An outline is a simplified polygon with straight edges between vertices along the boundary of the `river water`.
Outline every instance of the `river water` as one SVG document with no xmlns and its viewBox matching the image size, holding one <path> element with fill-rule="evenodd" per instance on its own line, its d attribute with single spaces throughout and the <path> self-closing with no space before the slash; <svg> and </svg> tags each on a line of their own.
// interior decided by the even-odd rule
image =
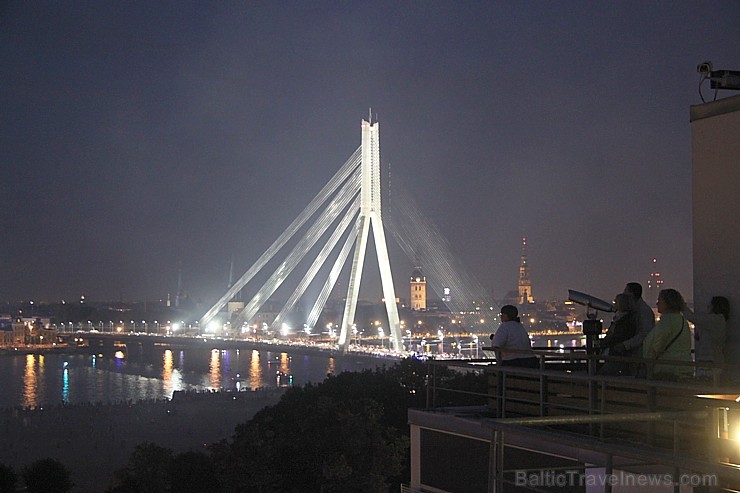
<svg viewBox="0 0 740 493">
<path fill-rule="evenodd" d="M 233 389 L 303 385 L 309 382 L 322 382 L 328 374 L 337 374 L 343 371 L 356 371 L 394 364 L 393 360 L 366 357 L 350 354 L 333 357 L 272 351 L 241 349 L 168 349 L 156 347 L 147 353 L 125 350 L 110 354 L 38 354 L 0 355 L 0 408 L 20 406 L 40 407 L 67 403 L 71 404 L 171 398 L 174 391 L 184 390 Z M 535 347 L 569 348 L 583 345 L 583 336 L 534 336 L 533 340 Z M 451 340 L 447 339 L 443 343 L 427 344 L 426 351 L 445 352 L 462 356 L 484 357 L 473 349 L 473 343 L 459 343 L 453 348 Z"/>
<path fill-rule="evenodd" d="M 343 371 L 356 371 L 394 363 L 388 360 L 348 356 L 328 357 L 253 350 L 165 349 L 157 349 L 147 354 L 117 352 L 115 355 L 69 354 L 0 355 L 0 408 L 19 406 L 43 407 L 62 403 L 109 402 L 148 399 L 171 398 L 175 390 L 235 389 L 300 385 L 310 382 L 318 383 L 324 380 L 328 373 L 337 374 Z"/>
</svg>

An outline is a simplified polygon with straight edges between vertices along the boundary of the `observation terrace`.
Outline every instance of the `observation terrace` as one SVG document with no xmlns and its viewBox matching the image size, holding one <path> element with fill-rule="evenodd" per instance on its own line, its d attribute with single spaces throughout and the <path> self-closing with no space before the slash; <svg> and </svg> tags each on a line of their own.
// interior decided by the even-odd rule
<svg viewBox="0 0 740 493">
<path fill-rule="evenodd" d="M 712 370 L 714 378 L 671 382 L 652 379 L 652 363 L 641 359 L 590 355 L 583 351 L 567 352 L 538 350 L 539 369 L 495 365 L 495 358 L 467 361 L 429 361 L 429 380 L 426 409 L 408 410 L 411 429 L 411 483 L 402 487 L 402 492 L 540 492 L 545 491 L 594 492 L 674 492 L 736 491 L 740 486 L 740 383 L 719 377 L 723 373 L 738 372 L 740 365 L 699 365 Z M 440 367 L 486 373 L 489 392 L 481 394 L 447 386 L 438 376 Z M 647 364 L 649 378 L 599 376 L 597 371 L 602 363 L 608 360 Z M 674 362 L 678 365 L 699 366 L 692 362 Z"/>
</svg>

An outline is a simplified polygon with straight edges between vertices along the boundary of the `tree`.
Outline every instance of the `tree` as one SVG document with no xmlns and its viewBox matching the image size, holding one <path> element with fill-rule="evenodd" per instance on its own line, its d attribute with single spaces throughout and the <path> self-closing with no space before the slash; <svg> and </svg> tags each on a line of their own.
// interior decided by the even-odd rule
<svg viewBox="0 0 740 493">
<path fill-rule="evenodd" d="M 17 475 L 12 467 L 4 464 L 0 464 L 0 493 L 12 493 L 16 491 L 15 487 L 17 480 Z"/>
<path fill-rule="evenodd" d="M 180 493 L 199 493 L 203 492 L 218 493 L 222 491 L 220 484 L 212 458 L 205 454 L 198 452 L 186 452 L 176 456 L 173 461 L 170 473 L 170 491 Z"/>
<path fill-rule="evenodd" d="M 73 487 L 74 483 L 71 481 L 69 472 L 63 464 L 54 459 L 46 458 L 34 462 L 29 466 L 25 467 L 22 473 L 23 478 L 29 493 L 65 493 Z"/>
<path fill-rule="evenodd" d="M 393 490 L 409 476 L 409 431 L 407 414 L 410 407 L 425 407 L 428 364 L 410 357 L 393 366 L 372 371 L 348 372 L 329 377 L 322 383 L 288 390 L 277 404 L 259 411 L 251 420 L 238 426 L 233 437 L 208 447 L 209 454 L 190 452 L 173 457 L 171 450 L 149 443 L 137 446 L 126 467 L 117 472 L 114 484 L 108 493 L 191 492 L 204 491 L 238 493 L 246 491 L 261 493 L 275 492 L 336 493 L 347 491 L 383 493 Z M 486 393 L 485 375 L 456 372 L 441 366 L 436 368 L 436 379 L 449 387 L 480 393 Z M 460 395 L 453 395 L 449 403 L 460 405 Z M 462 399 L 481 398 L 462 393 Z M 447 404 L 446 396 L 437 400 Z"/>
<path fill-rule="evenodd" d="M 388 369 L 341 374 L 327 378 L 323 383 L 288 390 L 277 405 L 259 411 L 250 422 L 238 426 L 232 442 L 223 442 L 213 447 L 214 457 L 226 484 L 226 491 L 339 492 L 343 491 L 386 492 L 402 481 L 408 469 L 408 436 L 407 411 L 409 407 L 424 405 L 425 365 L 417 360 L 406 360 Z"/>
<path fill-rule="evenodd" d="M 145 442 L 136 446 L 130 457 L 127 465 L 114 473 L 113 486 L 107 490 L 111 493 L 156 493 L 170 491 L 170 477 L 173 459 L 173 452 L 169 449 L 162 447 L 150 442 Z"/>
</svg>

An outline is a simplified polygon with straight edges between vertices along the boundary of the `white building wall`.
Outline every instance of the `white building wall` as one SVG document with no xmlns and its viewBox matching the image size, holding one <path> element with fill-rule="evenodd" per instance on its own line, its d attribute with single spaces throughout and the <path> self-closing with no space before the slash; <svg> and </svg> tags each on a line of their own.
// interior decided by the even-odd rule
<svg viewBox="0 0 740 493">
<path fill-rule="evenodd" d="M 721 295 L 730 299 L 731 314 L 728 328 L 729 342 L 735 355 L 740 354 L 740 166 L 740 95 L 691 107 L 692 157 L 693 250 L 694 302 L 696 311 L 705 312 L 712 296 Z M 736 356 L 727 362 L 738 361 Z"/>
</svg>

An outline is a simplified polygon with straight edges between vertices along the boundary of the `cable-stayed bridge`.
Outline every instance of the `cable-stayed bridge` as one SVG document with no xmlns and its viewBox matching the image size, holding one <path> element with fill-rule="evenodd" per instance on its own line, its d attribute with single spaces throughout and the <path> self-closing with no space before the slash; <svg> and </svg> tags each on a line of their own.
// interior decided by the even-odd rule
<svg viewBox="0 0 740 493">
<path fill-rule="evenodd" d="M 309 303 L 310 308 L 305 315 L 305 326 L 314 327 L 334 290 L 346 264 L 351 261 L 338 344 L 344 351 L 348 347 L 354 325 L 369 237 L 372 231 L 385 308 L 390 328 L 390 343 L 395 350 L 400 350 L 402 337 L 392 271 L 387 247 L 383 217 L 379 136 L 379 123 L 362 120 L 362 143 L 314 198 L 274 242 L 201 318 L 200 325 L 205 328 L 220 311 L 263 271 L 269 271 L 268 265 L 279 263 L 239 313 L 236 321 L 238 325 L 249 323 L 283 284 L 294 288 L 272 323 L 273 330 L 278 331 L 300 301 Z M 480 284 L 453 255 L 449 244 L 429 219 L 425 216 L 406 193 L 394 198 L 394 208 L 387 225 L 392 235 L 411 262 L 423 265 L 430 287 L 458 319 L 480 318 L 484 311 L 489 319 L 498 313 L 498 308 L 489 298 Z M 443 288 L 449 288 L 454 296 L 444 297 Z M 317 288 L 308 294 L 311 285 Z"/>
</svg>

